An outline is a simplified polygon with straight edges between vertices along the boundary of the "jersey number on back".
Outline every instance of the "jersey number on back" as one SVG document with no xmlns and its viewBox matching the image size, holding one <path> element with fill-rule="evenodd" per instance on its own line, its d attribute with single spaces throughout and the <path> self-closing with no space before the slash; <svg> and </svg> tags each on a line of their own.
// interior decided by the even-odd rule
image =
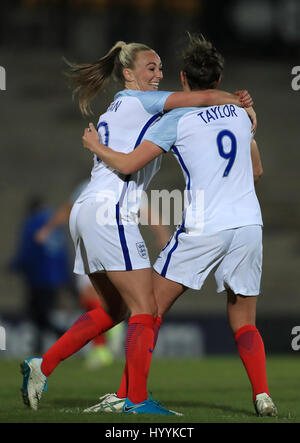
<svg viewBox="0 0 300 443">
<path fill-rule="evenodd" d="M 100 143 L 102 141 L 103 144 L 107 146 L 108 146 L 109 142 L 109 130 L 107 122 L 103 121 L 99 123 L 97 127 L 98 132 L 100 132 Z M 99 162 L 102 160 L 97 157 L 97 161 Z M 104 132 L 103 136 L 101 133 L 101 132 L 105 131 Z M 101 128 L 103 128 L 103 131 L 101 131 L 100 127 Z"/>
<path fill-rule="evenodd" d="M 217 144 L 219 153 L 221 157 L 229 161 L 224 171 L 223 176 L 223 177 L 227 177 L 232 167 L 235 160 L 237 148 L 237 143 L 235 135 L 230 131 L 228 130 L 223 130 L 218 134 L 217 139 Z M 224 137 L 228 137 L 230 139 L 231 143 L 231 148 L 229 151 L 225 152 L 223 143 L 223 139 Z"/>
</svg>

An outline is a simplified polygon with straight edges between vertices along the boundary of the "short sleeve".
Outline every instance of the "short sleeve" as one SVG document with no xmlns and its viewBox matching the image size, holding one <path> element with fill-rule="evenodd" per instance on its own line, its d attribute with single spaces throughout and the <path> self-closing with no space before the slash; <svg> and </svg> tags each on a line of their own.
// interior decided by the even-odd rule
<svg viewBox="0 0 300 443">
<path fill-rule="evenodd" d="M 137 98 L 141 103 L 144 108 L 148 113 L 153 115 L 158 113 L 162 113 L 164 110 L 165 103 L 167 99 L 173 92 L 163 91 L 145 91 L 127 90 L 123 90 L 116 95 L 114 99 L 124 96 L 129 96 Z"/>
<path fill-rule="evenodd" d="M 187 112 L 187 108 L 184 108 L 173 110 L 163 115 L 161 119 L 151 127 L 144 137 L 144 140 L 148 140 L 162 148 L 164 151 L 168 152 L 172 147 L 175 143 L 177 138 L 177 130 L 179 119 Z"/>
</svg>

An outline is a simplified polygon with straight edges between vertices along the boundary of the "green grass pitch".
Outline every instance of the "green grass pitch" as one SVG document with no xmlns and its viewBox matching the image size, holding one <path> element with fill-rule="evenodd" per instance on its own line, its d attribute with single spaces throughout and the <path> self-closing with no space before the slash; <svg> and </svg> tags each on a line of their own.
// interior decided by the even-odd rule
<svg viewBox="0 0 300 443">
<path fill-rule="evenodd" d="M 148 387 L 153 394 L 154 400 L 160 400 L 164 406 L 182 412 L 184 417 L 129 415 L 102 413 L 82 413 L 83 409 L 96 403 L 99 396 L 109 392 L 114 392 L 119 387 L 124 362 L 117 362 L 106 368 L 95 371 L 85 369 L 83 359 L 74 357 L 61 363 L 48 380 L 48 391 L 43 393 L 39 411 L 32 411 L 22 403 L 20 390 L 22 379 L 19 368 L 19 361 L 0 359 L 1 374 L 0 381 L 0 423 L 105 423 L 113 425 L 113 423 L 166 423 L 170 424 L 203 423 L 295 423 L 300 421 L 299 383 L 299 358 L 295 354 L 288 356 L 274 356 L 266 358 L 270 392 L 279 412 L 278 418 L 261 418 L 256 416 L 252 402 L 250 385 L 244 367 L 237 356 L 206 357 L 199 359 L 160 360 L 153 359 Z"/>
</svg>

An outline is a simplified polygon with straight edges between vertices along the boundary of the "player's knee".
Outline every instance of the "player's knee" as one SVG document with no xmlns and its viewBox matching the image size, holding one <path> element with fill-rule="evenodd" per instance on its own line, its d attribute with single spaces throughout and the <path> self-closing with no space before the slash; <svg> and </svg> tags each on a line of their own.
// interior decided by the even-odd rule
<svg viewBox="0 0 300 443">
<path fill-rule="evenodd" d="M 156 301 L 153 296 L 151 299 L 141 299 L 137 300 L 133 303 L 132 303 L 130 308 L 131 314 L 148 314 L 153 316 L 157 316 L 158 312 L 158 309 Z"/>
<path fill-rule="evenodd" d="M 125 320 L 129 312 L 127 308 L 128 307 L 124 307 L 120 312 L 116 313 L 115 317 L 114 315 L 114 320 L 116 324 L 121 322 Z"/>
<path fill-rule="evenodd" d="M 154 297 L 154 293 L 152 293 L 151 302 L 151 314 L 156 317 L 158 314 L 158 306 L 156 298 Z"/>
<path fill-rule="evenodd" d="M 124 303 L 119 303 L 118 306 L 107 306 L 106 309 L 105 308 L 107 314 L 108 314 L 115 324 L 117 324 L 121 322 L 126 319 L 127 315 L 129 311 L 127 305 Z"/>
</svg>

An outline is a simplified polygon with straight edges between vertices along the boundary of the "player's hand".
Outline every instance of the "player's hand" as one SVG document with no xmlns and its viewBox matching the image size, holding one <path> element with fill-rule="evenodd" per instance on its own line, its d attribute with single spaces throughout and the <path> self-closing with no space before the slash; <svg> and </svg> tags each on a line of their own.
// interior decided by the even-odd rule
<svg viewBox="0 0 300 443">
<path fill-rule="evenodd" d="M 89 123 L 89 127 L 84 130 L 84 134 L 82 138 L 83 146 L 87 149 L 94 153 L 95 153 L 95 145 L 100 143 L 99 142 L 99 136 L 97 131 L 92 123 Z"/>
<path fill-rule="evenodd" d="M 257 120 L 256 113 L 253 108 L 254 107 L 247 107 L 245 109 L 249 116 L 252 122 L 252 128 L 251 128 L 253 135 L 254 135 L 257 129 Z"/>
<path fill-rule="evenodd" d="M 240 101 L 243 106 L 243 107 L 247 108 L 253 106 L 254 103 L 251 96 L 250 95 L 247 90 L 238 90 L 234 92 L 234 94 L 239 96 Z"/>
</svg>

